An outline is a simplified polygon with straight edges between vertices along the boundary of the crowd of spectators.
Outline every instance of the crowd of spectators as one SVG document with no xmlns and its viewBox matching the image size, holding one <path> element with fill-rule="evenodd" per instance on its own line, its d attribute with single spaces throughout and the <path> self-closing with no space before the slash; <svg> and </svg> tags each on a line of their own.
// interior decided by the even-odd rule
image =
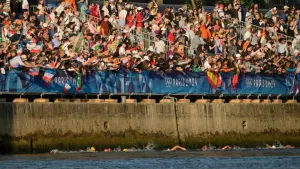
<svg viewBox="0 0 300 169">
<path fill-rule="evenodd" d="M 140 72 L 144 70 L 152 70 L 164 73 L 172 71 L 187 71 L 198 72 L 202 71 L 225 72 L 283 73 L 290 72 L 300 72 L 300 53 L 298 49 L 300 37 L 300 11 L 292 7 L 284 6 L 283 11 L 278 11 L 275 7 L 263 14 L 257 4 L 248 8 L 246 13 L 242 10 L 239 0 L 235 0 L 229 4 L 217 3 L 213 11 L 207 11 L 203 8 L 195 9 L 188 9 L 186 5 L 181 8 L 166 7 L 163 11 L 159 11 L 158 6 L 154 0 L 144 7 L 138 7 L 123 0 L 108 0 L 101 5 L 82 0 L 62 0 L 57 7 L 49 8 L 41 0 L 36 8 L 32 10 L 27 0 L 22 0 L 22 14 L 16 14 L 7 7 L 4 3 L 0 3 L 0 22 L 1 30 L 0 63 L 1 73 L 5 74 L 9 69 L 20 69 L 35 72 L 40 68 L 65 69 L 65 70 L 85 73 L 90 70 L 115 71 L 122 69 Z M 239 27 L 243 20 L 245 27 Z M 286 36 L 291 37 L 288 41 Z"/>
</svg>

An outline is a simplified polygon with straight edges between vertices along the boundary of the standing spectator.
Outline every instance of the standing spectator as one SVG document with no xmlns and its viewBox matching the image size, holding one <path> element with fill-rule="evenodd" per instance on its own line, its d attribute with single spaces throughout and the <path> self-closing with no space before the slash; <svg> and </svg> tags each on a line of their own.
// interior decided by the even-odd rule
<svg viewBox="0 0 300 169">
<path fill-rule="evenodd" d="M 104 11 L 104 16 L 110 16 L 109 7 L 109 3 L 108 2 L 104 2 L 104 4 L 102 8 L 102 11 Z"/>
<path fill-rule="evenodd" d="M 130 29 L 131 28 L 134 26 L 135 22 L 135 17 L 133 13 L 133 10 L 130 10 L 128 13 L 127 17 L 126 18 L 126 22 Z"/>
<path fill-rule="evenodd" d="M 66 4 L 69 4 L 66 6 L 70 6 L 70 7 L 74 13 L 75 12 L 77 11 L 77 8 L 75 0 L 65 0 Z"/>
<path fill-rule="evenodd" d="M 117 8 L 115 4 L 115 1 L 113 0 L 109 0 L 109 7 L 108 5 L 109 14 L 111 15 L 117 12 Z"/>
<path fill-rule="evenodd" d="M 121 10 L 119 13 L 119 24 L 120 28 L 123 28 L 125 26 L 126 22 L 126 20 L 127 12 L 123 6 L 122 5 Z"/>
<path fill-rule="evenodd" d="M 156 36 L 155 47 L 155 52 L 159 54 L 161 53 L 165 53 L 165 42 L 162 40 L 161 40 L 159 36 Z"/>
<path fill-rule="evenodd" d="M 288 52 L 287 49 L 287 44 L 285 40 L 286 39 L 280 39 L 278 44 L 277 47 L 277 53 L 280 54 L 284 54 L 284 55 Z"/>
<path fill-rule="evenodd" d="M 139 34 L 141 32 L 143 25 L 143 21 L 142 10 L 143 8 L 142 7 L 138 7 L 137 10 L 136 19 L 136 23 L 137 33 Z"/>
<path fill-rule="evenodd" d="M 108 37 L 109 33 L 109 27 L 108 16 L 105 16 L 103 20 L 100 25 L 100 35 L 103 37 Z"/>
<path fill-rule="evenodd" d="M 171 28 L 171 29 L 168 35 L 168 39 L 169 43 L 173 44 L 175 40 L 175 34 L 174 36 L 175 28 Z"/>
</svg>

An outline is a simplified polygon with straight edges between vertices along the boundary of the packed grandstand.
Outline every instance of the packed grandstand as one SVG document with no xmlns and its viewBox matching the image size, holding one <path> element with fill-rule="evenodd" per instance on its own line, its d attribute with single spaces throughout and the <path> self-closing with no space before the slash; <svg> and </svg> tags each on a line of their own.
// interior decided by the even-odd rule
<svg viewBox="0 0 300 169">
<path fill-rule="evenodd" d="M 207 72 L 207 76 L 211 78 L 210 85 L 220 86 L 217 74 L 224 72 L 231 72 L 236 75 L 246 73 L 286 74 L 291 73 L 296 74 L 300 72 L 300 11 L 294 7 L 284 6 L 282 10 L 275 7 L 264 13 L 260 12 L 260 7 L 256 4 L 247 8 L 247 12 L 243 12 L 240 2 L 236 0 L 226 4 L 218 2 L 213 9 L 209 11 L 205 8 L 191 9 L 186 6 L 180 8 L 166 7 L 162 12 L 154 0 L 143 7 L 120 0 L 116 1 L 112 0 L 106 1 L 102 5 L 93 3 L 89 4 L 87 0 L 65 0 L 60 2 L 58 6 L 49 8 L 45 5 L 43 0 L 39 2 L 38 6 L 31 6 L 27 0 L 22 0 L 22 13 L 14 13 L 5 2 L 0 4 L 1 41 L 0 56 L 0 62 L 1 74 L 5 75 L 11 70 L 17 70 L 28 72 L 30 76 L 37 76 L 42 75 L 42 79 L 47 83 L 51 83 L 57 70 L 62 70 L 73 72 L 77 78 L 77 89 L 80 90 L 83 77 L 91 71 L 108 71 L 112 72 L 128 70 L 138 73 L 145 71 L 153 71 L 165 74 L 172 72 Z M 232 84 L 234 89 L 238 81 L 237 77 L 233 77 Z M 67 84 L 66 91 L 71 87 Z"/>
</svg>

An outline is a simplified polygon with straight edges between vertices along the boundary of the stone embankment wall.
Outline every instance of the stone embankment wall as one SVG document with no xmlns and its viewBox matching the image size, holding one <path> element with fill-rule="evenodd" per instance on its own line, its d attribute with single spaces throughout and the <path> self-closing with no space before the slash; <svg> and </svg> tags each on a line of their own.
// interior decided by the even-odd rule
<svg viewBox="0 0 300 169">
<path fill-rule="evenodd" d="M 249 147 L 262 146 L 266 143 L 272 144 L 278 142 L 285 144 L 291 144 L 296 146 L 300 146 L 300 104 L 198 104 L 194 103 L 180 104 L 167 103 L 161 104 L 156 103 L 152 104 L 135 103 L 137 104 L 91 103 L 0 103 L 0 152 L 20 153 L 37 152 L 46 152 L 54 148 L 72 150 L 84 149 L 90 146 L 94 146 L 99 150 L 106 148 L 125 148 L 136 147 L 143 148 L 150 142 L 155 143 L 157 149 L 161 149 L 171 147 L 176 144 L 180 144 L 189 148 L 199 149 L 201 146 L 209 144 L 217 146 L 230 145 L 234 145 L 244 147 Z"/>
</svg>

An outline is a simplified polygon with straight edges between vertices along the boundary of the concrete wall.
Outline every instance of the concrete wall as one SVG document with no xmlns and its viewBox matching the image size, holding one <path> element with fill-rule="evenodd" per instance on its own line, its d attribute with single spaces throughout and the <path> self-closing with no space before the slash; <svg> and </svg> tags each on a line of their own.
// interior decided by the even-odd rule
<svg viewBox="0 0 300 169">
<path fill-rule="evenodd" d="M 164 135 L 177 137 L 175 118 L 173 108 L 171 105 L 163 104 L 156 104 L 152 105 L 142 104 L 94 104 L 54 103 L 37 104 L 31 103 L 20 103 L 16 104 L 10 103 L 0 103 L 0 109 L 1 110 L 0 116 L 2 121 L 0 129 L 0 135 L 7 134 L 18 137 L 20 137 L 40 131 L 44 134 L 47 134 L 57 132 L 62 135 L 68 132 L 79 134 L 83 132 L 88 133 L 99 133 L 104 132 L 123 133 L 127 130 L 131 130 L 140 133 L 160 133 Z"/>
<path fill-rule="evenodd" d="M 273 129 L 283 132 L 287 132 L 295 130 L 300 130 L 300 104 L 194 104 L 178 104 L 178 109 L 177 114 L 178 118 L 179 132 L 182 135 L 195 135 L 206 132 L 214 133 L 217 132 L 221 133 L 228 132 L 246 133 L 253 132 L 257 133 L 262 132 L 266 130 Z"/>
<path fill-rule="evenodd" d="M 177 119 L 178 117 L 178 129 L 180 136 L 181 142 L 186 145 L 196 148 L 200 145 L 210 144 L 220 146 L 229 144 L 230 145 L 238 145 L 244 147 L 249 147 L 264 146 L 265 143 L 271 144 L 276 143 L 298 145 L 300 145 L 300 104 L 224 104 L 178 104 Z"/>
<path fill-rule="evenodd" d="M 140 103 L 136 104 L 110 104 L 104 103 L 98 104 L 86 103 L 0 103 L 0 152 L 26 152 L 30 151 L 41 152 L 47 151 L 54 148 L 67 149 L 75 149 L 84 148 L 88 146 L 95 146 L 99 149 L 110 147 L 116 147 L 127 148 L 131 146 L 143 147 L 150 142 L 155 142 L 157 148 L 167 148 L 179 143 L 190 148 L 198 148 L 202 145 L 212 144 L 219 146 L 227 144 L 244 146 L 245 147 L 253 147 L 267 143 L 271 144 L 277 140 L 284 144 L 300 145 L 300 104 L 197 104 L 193 103 L 185 104 L 177 104 L 175 109 L 174 104 L 144 104 Z"/>
</svg>

